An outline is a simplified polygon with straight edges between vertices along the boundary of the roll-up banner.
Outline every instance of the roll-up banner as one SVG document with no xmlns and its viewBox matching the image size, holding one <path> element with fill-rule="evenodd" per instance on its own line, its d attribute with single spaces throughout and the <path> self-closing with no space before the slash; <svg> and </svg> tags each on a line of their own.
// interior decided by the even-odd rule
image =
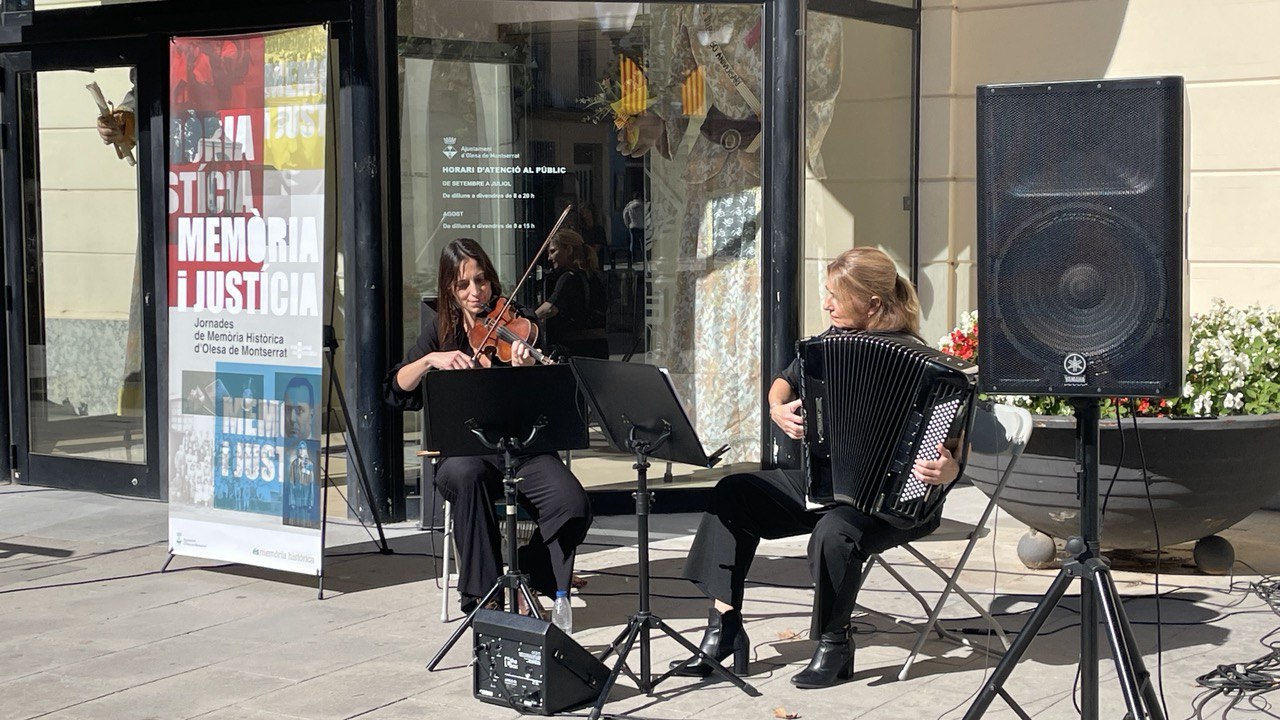
<svg viewBox="0 0 1280 720">
<path fill-rule="evenodd" d="M 320 447 L 323 278 L 326 177 L 327 27 L 317 26 L 277 32 L 223 37 L 174 38 L 171 47 L 170 163 L 168 180 L 170 550 L 177 554 L 317 575 L 322 565 Z"/>
</svg>

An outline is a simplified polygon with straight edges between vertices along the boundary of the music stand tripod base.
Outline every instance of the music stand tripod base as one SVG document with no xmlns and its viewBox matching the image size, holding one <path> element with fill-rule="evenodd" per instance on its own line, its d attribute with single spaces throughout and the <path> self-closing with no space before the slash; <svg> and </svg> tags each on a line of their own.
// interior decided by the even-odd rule
<svg viewBox="0 0 1280 720">
<path fill-rule="evenodd" d="M 432 672 L 472 624 L 477 612 L 506 591 L 505 608 L 516 613 L 521 596 L 529 608 L 538 607 L 527 578 L 518 568 L 517 511 L 517 456 L 588 447 L 586 427 L 576 405 L 576 384 L 571 370 L 565 366 L 542 366 L 429 372 L 423 384 L 427 411 L 424 431 L 428 446 L 445 457 L 502 455 L 504 467 L 504 489 L 507 569 L 437 652 L 426 668 Z"/>
<path fill-rule="evenodd" d="M 655 679 L 651 670 L 651 630 L 660 630 L 698 658 L 706 661 L 714 674 L 753 696 L 760 696 L 758 691 L 689 641 L 651 612 L 649 580 L 649 518 L 652 493 L 648 490 L 647 475 L 650 456 L 707 467 L 713 466 L 719 458 L 707 457 L 667 377 L 656 367 L 634 363 L 574 358 L 570 362 L 583 390 L 612 445 L 635 454 L 637 479 L 636 506 L 638 557 L 638 610 L 601 656 L 602 663 L 617 652 L 613 668 L 589 717 L 598 720 L 618 679 L 624 670 L 644 693 L 650 694 L 656 686 L 676 673 L 676 667 Z M 639 673 L 632 672 L 627 665 L 629 655 L 637 642 L 641 648 Z"/>
<path fill-rule="evenodd" d="M 508 591 L 503 608 L 513 613 L 518 611 L 518 598 L 523 598 L 528 608 L 532 609 L 538 607 L 528 584 L 528 577 L 519 571 L 517 555 L 517 485 L 519 480 L 515 475 L 515 460 L 512 454 L 513 445 L 510 439 L 502 439 L 494 446 L 503 452 L 505 469 L 503 481 L 506 511 L 505 530 L 507 537 L 508 567 L 507 572 L 499 578 L 450 636 L 427 665 L 428 671 L 435 671 L 444 657 L 462 637 L 463 633 L 474 624 L 476 614 L 496 599 L 502 600 L 502 590 Z M 536 428 L 529 440 L 538 432 Z"/>
<path fill-rule="evenodd" d="M 1159 696 L 1146 669 L 1106 560 L 1100 553 L 1099 538 L 1098 475 L 1099 407 L 1097 398 L 1072 397 L 1077 420 L 1077 447 L 1080 464 L 1078 486 L 1082 506 L 1081 536 L 1070 538 L 1066 547 L 1073 557 L 1065 562 L 1048 590 L 964 716 L 964 720 L 979 720 L 997 695 L 1004 699 L 1019 717 L 1028 720 L 1028 716 L 1003 688 L 1004 683 L 1066 592 L 1073 580 L 1080 579 L 1081 655 L 1081 715 L 1084 720 L 1096 720 L 1098 716 L 1098 624 L 1101 611 L 1129 718 L 1133 720 L 1165 720 Z"/>
</svg>

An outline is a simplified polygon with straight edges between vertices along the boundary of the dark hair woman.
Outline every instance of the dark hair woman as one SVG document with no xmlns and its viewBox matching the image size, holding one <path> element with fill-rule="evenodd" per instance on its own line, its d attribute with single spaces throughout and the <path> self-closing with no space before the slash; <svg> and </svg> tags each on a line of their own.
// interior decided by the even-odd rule
<svg viewBox="0 0 1280 720">
<path fill-rule="evenodd" d="M 791 680 L 799 688 L 822 688 L 852 677 L 853 649 L 849 636 L 851 616 L 860 587 L 863 565 L 870 556 L 928 534 L 937 528 L 938 516 L 913 530 L 900 530 L 847 504 L 813 509 L 807 503 L 804 476 L 799 470 L 778 470 L 731 474 L 718 482 L 696 534 L 684 573 L 713 601 L 701 649 L 718 662 L 734 654 L 736 672 L 745 672 L 749 646 L 741 617 L 745 580 L 760 541 L 812 533 L 807 552 L 815 589 L 810 636 L 820 639 L 810 664 Z M 920 308 L 912 283 L 899 276 L 891 259 L 879 249 L 863 247 L 844 252 L 828 265 L 822 307 L 830 315 L 831 327 L 825 332 L 879 331 L 903 341 L 924 343 L 918 336 Z M 804 426 L 798 397 L 800 369 L 798 360 L 772 382 L 768 395 L 771 419 L 791 438 L 803 439 Z M 948 484 L 956 479 L 960 467 L 948 449 L 939 445 L 940 459 L 915 463 L 915 476 L 930 484 Z M 712 669 L 697 657 L 672 664 L 678 674 L 706 676 Z"/>
<path fill-rule="evenodd" d="M 609 248 L 606 230 L 601 224 L 593 207 L 586 203 L 581 203 L 576 206 L 576 214 L 574 226 L 585 244 L 598 258 L 607 253 Z"/>
<path fill-rule="evenodd" d="M 423 319 L 423 333 L 401 362 L 390 370 L 384 382 L 384 396 L 389 404 L 405 410 L 422 410 L 424 400 L 418 389 L 423 377 L 431 371 L 464 370 L 472 367 L 472 351 L 466 339 L 467 332 L 500 294 L 500 283 L 491 261 L 477 241 L 459 238 L 449 243 L 441 253 L 436 317 Z M 520 501 L 539 528 L 520 552 L 520 566 L 537 592 L 554 597 L 556 590 L 569 590 L 576 551 L 593 520 L 589 500 L 581 484 L 554 453 L 520 456 L 518 467 Z M 437 463 L 434 481 L 441 494 L 451 503 L 459 566 L 459 585 L 463 610 L 469 610 L 494 584 L 502 572 L 500 538 L 493 510 L 494 502 L 503 496 L 501 458 L 495 457 L 447 457 Z M 512 365 L 529 365 L 534 362 L 527 349 L 516 344 L 512 353 Z"/>
</svg>

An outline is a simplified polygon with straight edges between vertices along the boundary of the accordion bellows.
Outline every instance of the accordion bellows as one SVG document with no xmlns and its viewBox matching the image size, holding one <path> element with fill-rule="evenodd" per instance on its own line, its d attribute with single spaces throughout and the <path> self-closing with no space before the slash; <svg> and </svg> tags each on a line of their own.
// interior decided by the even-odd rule
<svg viewBox="0 0 1280 720">
<path fill-rule="evenodd" d="M 805 418 L 804 465 L 810 501 L 822 504 L 846 503 L 903 529 L 927 522 L 942 504 L 948 488 L 924 483 L 912 473 L 915 459 L 937 459 L 937 443 L 956 439 L 966 430 L 971 416 L 978 366 L 920 344 L 904 342 L 892 336 L 872 332 L 830 333 L 798 342 L 801 371 L 801 394 Z"/>
</svg>

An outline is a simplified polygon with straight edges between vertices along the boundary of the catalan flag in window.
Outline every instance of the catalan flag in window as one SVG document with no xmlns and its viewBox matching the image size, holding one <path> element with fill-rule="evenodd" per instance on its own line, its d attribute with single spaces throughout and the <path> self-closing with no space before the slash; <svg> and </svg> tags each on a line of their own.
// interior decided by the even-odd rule
<svg viewBox="0 0 1280 720">
<path fill-rule="evenodd" d="M 615 118 L 619 120 L 619 127 L 628 119 L 645 111 L 649 104 L 647 83 L 643 70 L 635 61 L 623 54 L 619 54 L 619 98 L 614 104 L 614 110 Z"/>
<path fill-rule="evenodd" d="M 687 75 L 681 86 L 681 95 L 683 112 L 684 116 L 704 116 L 706 112 L 706 98 L 703 66 L 697 66 Z"/>
</svg>

